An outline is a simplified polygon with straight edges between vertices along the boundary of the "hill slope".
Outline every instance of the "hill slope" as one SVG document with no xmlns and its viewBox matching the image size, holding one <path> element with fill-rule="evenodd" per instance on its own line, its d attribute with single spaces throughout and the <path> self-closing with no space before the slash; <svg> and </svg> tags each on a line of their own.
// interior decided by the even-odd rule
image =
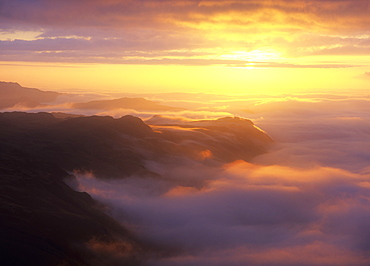
<svg viewBox="0 0 370 266">
<path fill-rule="evenodd" d="M 187 125 L 158 125 L 150 127 L 137 117 L 127 116 L 117 119 L 96 116 L 55 118 L 51 113 L 14 113 L 0 113 L 0 203 L 0 217 L 0 247 L 3 251 L 2 261 L 7 265 L 57 265 L 61 263 L 68 265 L 100 265 L 109 261 L 109 265 L 137 265 L 140 259 L 145 258 L 148 248 L 133 237 L 130 232 L 104 213 L 103 208 L 86 193 L 74 191 L 64 180 L 74 180 L 73 171 L 92 172 L 96 177 L 106 179 L 131 177 L 135 176 L 155 178 L 163 178 L 147 167 L 146 160 L 170 162 L 175 157 L 207 163 L 207 159 L 220 164 L 237 159 L 249 159 L 264 152 L 272 141 L 264 132 L 257 130 L 249 120 L 229 118 L 212 121 L 200 121 Z"/>
</svg>

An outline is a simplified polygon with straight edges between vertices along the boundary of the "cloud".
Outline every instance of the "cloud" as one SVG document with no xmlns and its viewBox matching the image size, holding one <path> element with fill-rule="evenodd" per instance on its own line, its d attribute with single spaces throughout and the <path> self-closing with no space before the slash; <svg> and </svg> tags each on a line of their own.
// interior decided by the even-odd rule
<svg viewBox="0 0 370 266">
<path fill-rule="evenodd" d="M 35 0 L 26 2 L 19 0 L 4 0 L 0 10 L 0 20 L 2 32 L 24 31 L 41 32 L 38 36 L 31 40 L 19 34 L 19 39 L 4 40 L 0 42 L 1 60 L 7 61 L 67 62 L 145 64 L 211 65 L 217 64 L 237 66 L 254 62 L 261 67 L 345 67 L 353 65 L 341 62 L 326 64 L 303 64 L 284 60 L 268 62 L 264 60 L 244 60 L 240 58 L 233 60 L 221 60 L 219 55 L 226 55 L 236 51 L 250 52 L 270 47 L 280 54 L 290 57 L 313 55 L 368 55 L 368 46 L 369 4 L 364 0 L 348 1 L 302 1 L 289 1 L 285 0 L 273 1 L 257 1 L 253 0 L 243 1 L 197 1 L 193 0 L 173 1 L 148 0 L 144 1 L 120 1 L 116 0 L 106 1 L 97 0 L 91 1 L 53 1 Z"/>
<path fill-rule="evenodd" d="M 365 16 L 366 12 L 369 7 L 368 3 L 360 0 L 352 1 L 317 1 L 313 0 L 309 1 L 295 1 L 294 3 L 286 0 L 272 1 L 256 1 L 252 0 L 244 1 L 198 1 L 194 0 L 180 1 L 171 1 L 149 0 L 137 2 L 138 1 L 103 1 L 99 0 L 91 1 L 65 1 L 62 3 L 55 1 L 48 1 L 47 6 L 44 0 L 35 0 L 31 2 L 19 1 L 7 1 L 3 2 L 3 12 L 4 18 L 11 18 L 36 23 L 46 22 L 53 23 L 77 23 L 77 25 L 98 25 L 102 26 L 111 25 L 121 25 L 126 26 L 135 23 L 140 23 L 146 25 L 150 25 L 153 21 L 162 22 L 160 18 L 165 19 L 192 20 L 196 22 L 200 16 L 202 18 L 207 17 L 212 21 L 216 15 L 239 14 L 237 13 L 252 14 L 257 12 L 255 11 L 270 13 L 273 17 L 259 17 L 260 21 L 268 21 L 275 17 L 275 13 L 270 11 L 280 12 L 287 15 L 308 14 L 314 14 L 320 17 L 320 19 L 325 19 L 325 15 L 333 15 L 325 20 L 334 20 L 334 16 L 348 17 L 354 19 L 356 14 Z M 85 16 L 79 16 L 79 11 L 85 9 Z M 57 10 L 67 10 L 71 11 L 68 13 L 58 13 Z M 146 23 L 143 17 L 147 17 L 148 21 Z M 223 19 L 229 19 L 228 15 Z M 305 16 L 300 19 L 304 20 Z M 180 13 L 183 17 L 179 17 Z"/>
<path fill-rule="evenodd" d="M 266 164 L 293 165 L 297 166 L 312 165 L 319 165 L 345 169 L 352 171 L 359 172 L 366 168 L 369 155 L 367 151 L 369 147 L 367 140 L 370 134 L 369 114 L 367 108 L 369 101 L 364 95 L 362 98 L 334 99 L 325 99 L 317 100 L 289 99 L 266 102 L 248 108 L 254 112 L 249 114 L 250 118 L 256 117 L 255 123 L 269 133 L 270 135 L 278 144 L 275 151 L 276 156 L 268 154 L 263 155 L 257 158 L 255 162 Z"/>
<path fill-rule="evenodd" d="M 254 105 L 252 116 L 264 117 L 256 120 L 257 125 L 273 135 L 278 144 L 266 154 L 257 157 L 250 162 L 238 161 L 223 165 L 213 164 L 211 156 L 206 163 L 181 157 L 168 161 L 153 160 L 147 162 L 147 168 L 162 175 L 161 179 L 151 179 L 136 177 L 108 182 L 81 175 L 76 176 L 81 189 L 109 206 L 111 214 L 134 232 L 144 241 L 167 251 L 165 256 L 153 257 L 148 261 L 148 265 L 239 265 L 243 264 L 260 265 L 368 265 L 370 261 L 370 227 L 367 222 L 369 218 L 370 171 L 368 166 L 370 129 L 367 97 L 362 99 L 325 96 L 321 99 L 305 96 L 295 99 L 258 99 L 264 102 Z M 155 123 L 188 124 L 192 122 L 185 118 L 157 117 Z"/>
<path fill-rule="evenodd" d="M 140 263 L 138 258 L 145 256 L 143 251 L 137 247 L 129 241 L 119 240 L 104 241 L 94 238 L 85 243 L 86 247 L 84 247 L 88 253 L 95 254 L 92 258 L 87 259 L 89 265 L 112 265 L 112 266 L 125 264 L 134 265 Z"/>
<path fill-rule="evenodd" d="M 175 253 L 161 259 L 156 259 L 149 264 L 156 263 L 160 265 L 196 265 L 200 263 L 211 265 L 237 265 L 248 262 L 257 265 L 294 265 L 298 264 L 317 265 L 349 264 L 366 265 L 370 258 L 366 255 L 370 247 L 368 236 L 370 229 L 365 222 L 369 211 L 368 202 L 364 198 L 370 191 L 361 184 L 369 179 L 370 175 L 360 175 L 333 168 L 318 168 L 300 169 L 291 167 L 251 165 L 242 161 L 225 166 L 222 171 L 200 166 L 196 167 L 197 177 L 192 179 L 194 171 L 181 172 L 179 167 L 163 180 L 147 180 L 138 178 L 107 183 L 96 179 L 79 176 L 80 189 L 88 192 L 95 198 L 109 205 L 114 216 L 138 234 L 142 240 L 157 246 L 172 247 Z M 200 187 L 196 178 L 201 178 L 210 173 L 213 179 Z M 182 178 L 175 178 L 178 173 L 182 173 Z M 338 255 L 342 258 L 343 262 L 339 262 Z"/>
<path fill-rule="evenodd" d="M 225 113 L 205 111 L 196 106 L 193 110 L 169 113 L 164 116 L 156 116 L 146 122 L 167 130 L 167 140 L 156 147 L 166 151 L 169 156 L 165 156 L 146 145 L 141 146 L 143 156 L 147 158 L 145 167 L 161 176 L 155 178 L 135 176 L 120 180 L 103 181 L 88 175 L 76 174 L 80 190 L 85 191 L 108 206 L 107 211 L 151 247 L 160 250 L 159 255 L 147 259 L 149 265 L 239 265 L 243 264 L 264 265 L 370 265 L 370 227 L 368 223 L 370 210 L 369 197 L 370 192 L 369 143 L 370 130 L 369 95 L 334 95 L 316 94 L 312 95 L 286 95 L 274 97 L 256 96 L 244 100 L 242 96 L 230 97 L 223 101 L 221 96 L 203 95 L 188 95 L 187 101 L 203 101 L 209 107 L 228 105 L 224 112 L 251 110 L 248 114 L 255 124 L 269 133 L 277 143 L 268 153 L 258 156 L 249 162 L 237 161 L 222 165 L 217 159 L 214 147 L 222 147 L 220 154 L 228 157 L 231 150 L 234 156 L 240 147 L 234 131 L 245 137 L 248 128 L 254 128 L 252 123 L 244 121 L 245 128 L 231 122 L 239 119 L 222 119 L 218 123 L 207 121 L 193 121 L 197 118 L 216 117 Z M 119 251 L 131 249 L 129 243 L 105 243 L 93 240 L 89 244 L 91 251 L 119 265 L 127 259 Z M 89 100 L 111 95 L 64 95 L 55 106 L 43 107 L 77 112 L 68 106 L 70 99 Z M 125 112 L 131 112 L 147 117 L 152 113 L 121 109 L 111 113 L 118 116 Z M 151 95 L 167 101 L 179 95 Z M 190 150 L 200 144 L 199 153 L 177 152 Z M 186 138 L 187 134 L 192 134 L 191 142 Z M 207 127 L 212 128 L 216 135 L 211 134 Z"/>
<path fill-rule="evenodd" d="M 172 45 L 170 48 L 160 44 L 156 45 L 152 43 L 146 42 L 144 46 L 140 43 L 126 43 L 123 38 L 118 39 L 113 42 L 104 40 L 100 41 L 87 40 L 68 38 L 60 38 L 51 40 L 12 40 L 0 41 L 0 60 L 5 61 L 20 61 L 20 57 L 23 62 L 46 62 L 79 63 L 122 64 L 135 65 L 172 65 L 195 66 L 211 66 L 215 65 L 232 67 L 249 68 L 343 68 L 359 67 L 359 64 L 351 64 L 339 62 L 335 63 L 319 63 L 315 64 L 299 63 L 288 63 L 283 60 L 277 61 L 234 59 L 218 59 L 220 55 L 208 48 L 208 52 L 203 52 L 187 46 L 186 42 L 178 41 L 179 45 Z M 336 48 L 329 51 L 323 50 L 308 53 L 312 55 L 317 54 L 364 54 L 368 54 L 368 47 L 358 48 L 346 47 L 347 53 L 336 52 L 332 53 Z M 166 43 L 162 39 L 161 42 Z M 306 55 L 307 53 L 299 53 Z M 154 49 L 158 50 L 153 52 Z"/>
</svg>

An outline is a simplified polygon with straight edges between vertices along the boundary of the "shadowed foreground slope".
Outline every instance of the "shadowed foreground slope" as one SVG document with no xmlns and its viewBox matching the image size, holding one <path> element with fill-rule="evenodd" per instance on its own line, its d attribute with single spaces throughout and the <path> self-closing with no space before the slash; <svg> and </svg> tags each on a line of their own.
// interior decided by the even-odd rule
<svg viewBox="0 0 370 266">
<path fill-rule="evenodd" d="M 147 168 L 146 161 L 151 160 L 165 161 L 175 157 L 182 157 L 207 163 L 207 158 L 211 156 L 215 162 L 223 163 L 236 159 L 249 159 L 265 151 L 267 145 L 273 141 L 265 134 L 254 127 L 250 121 L 230 118 L 221 120 L 201 122 L 190 125 L 156 125 L 154 130 L 138 118 L 130 116 L 114 119 L 110 117 L 83 117 L 57 118 L 48 113 L 30 114 L 29 113 L 0 113 L 0 190 L 1 209 L 0 232 L 2 255 L 2 262 L 6 265 L 54 265 L 60 263 L 71 265 L 103 265 L 138 264 L 140 259 L 145 258 L 148 248 L 135 239 L 126 229 L 104 213 L 104 209 L 86 193 L 76 192 L 63 182 L 67 179 L 73 180 L 72 171 L 91 172 L 99 178 L 123 178 L 129 176 L 161 178 L 159 174 Z M 228 157 L 227 153 L 234 154 Z"/>
</svg>

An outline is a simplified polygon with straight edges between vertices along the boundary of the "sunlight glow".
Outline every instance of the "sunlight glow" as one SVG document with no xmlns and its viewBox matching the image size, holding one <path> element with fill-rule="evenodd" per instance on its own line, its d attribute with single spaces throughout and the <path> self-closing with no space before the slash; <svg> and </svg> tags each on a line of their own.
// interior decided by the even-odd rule
<svg viewBox="0 0 370 266">
<path fill-rule="evenodd" d="M 233 51 L 232 53 L 226 54 L 222 54 L 219 58 L 226 59 L 240 60 L 257 61 L 268 61 L 272 60 L 281 59 L 280 54 L 274 51 L 270 50 L 254 50 L 249 52 L 245 51 Z"/>
<path fill-rule="evenodd" d="M 258 50 L 253 50 L 248 52 L 246 51 L 234 51 L 230 53 L 222 54 L 220 56 L 221 59 L 226 60 L 234 60 L 241 61 L 241 64 L 235 67 L 240 67 L 248 69 L 254 69 L 259 67 L 257 63 L 273 63 L 277 62 L 282 59 L 281 54 L 277 52 L 270 49 L 268 50 L 260 49 L 256 49 Z"/>
<path fill-rule="evenodd" d="M 360 72 L 365 73 L 367 68 L 358 69 L 336 68 L 268 68 L 256 67 L 255 62 L 240 67 L 236 66 L 190 66 L 168 65 L 131 65 L 75 64 L 39 63 L 19 62 L 0 62 L 0 72 L 4 81 L 16 81 L 27 87 L 33 87 L 48 90 L 70 91 L 76 89 L 89 91 L 104 92 L 180 92 L 196 92 L 228 94 L 269 94 L 273 95 L 287 93 L 322 92 L 323 88 L 327 92 L 338 92 L 355 88 L 366 88 L 367 78 L 355 78 Z"/>
</svg>

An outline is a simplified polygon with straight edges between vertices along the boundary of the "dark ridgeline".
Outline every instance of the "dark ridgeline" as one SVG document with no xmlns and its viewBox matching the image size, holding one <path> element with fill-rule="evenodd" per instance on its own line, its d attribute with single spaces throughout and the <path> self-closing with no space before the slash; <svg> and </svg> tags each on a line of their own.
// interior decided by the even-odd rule
<svg viewBox="0 0 370 266">
<path fill-rule="evenodd" d="M 63 121 L 47 113 L 30 114 L 22 113 L 0 113 L 0 122 L 0 244 L 1 254 L 0 265 L 103 265 L 108 262 L 106 265 L 137 265 L 139 256 L 143 251 L 143 246 L 123 227 L 103 212 L 103 208 L 86 193 L 75 191 L 65 184 L 63 180 L 74 178 L 65 170 L 72 170 L 75 165 L 83 165 L 90 160 L 94 160 L 100 146 L 104 146 L 104 141 L 98 141 L 102 134 L 92 131 L 88 134 L 90 123 L 72 125 L 74 121 Z M 125 255 L 117 257 L 108 250 L 104 250 L 104 246 L 118 246 Z M 120 170 L 131 172 L 138 160 L 134 156 L 132 165 Z M 98 167 L 109 170 L 108 163 L 102 162 Z M 61 130 L 61 122 L 65 122 L 65 131 Z M 112 160 L 112 165 L 117 164 L 117 160 Z M 101 149 L 101 154 L 108 150 Z M 92 151 L 96 152 L 90 155 Z"/>
<path fill-rule="evenodd" d="M 24 87 L 17 83 L 13 82 L 4 82 L 0 81 L 0 109 L 15 108 L 17 111 L 20 108 L 39 108 L 47 106 L 50 107 L 58 103 L 58 100 L 60 100 L 59 104 L 64 101 L 70 108 L 84 110 L 103 110 L 126 109 L 133 109 L 139 111 L 166 111 L 173 112 L 186 110 L 183 108 L 173 107 L 160 104 L 156 102 L 142 98 L 133 98 L 125 97 L 116 99 L 102 100 L 97 100 L 86 102 L 76 102 L 70 103 L 70 101 L 75 101 L 76 94 L 70 94 L 51 91 L 44 91 L 34 88 L 30 88 Z M 64 96 L 64 100 L 59 97 Z"/>
<path fill-rule="evenodd" d="M 63 94 L 61 93 L 49 91 L 44 91 L 34 88 L 27 88 L 23 87 L 17 83 L 11 82 L 0 82 L 0 109 L 12 107 L 15 105 L 20 105 L 26 107 L 33 108 L 41 105 L 44 103 L 52 102 L 59 96 Z"/>
<path fill-rule="evenodd" d="M 108 100 L 100 100 L 92 101 L 84 103 L 76 103 L 72 104 L 72 108 L 79 109 L 108 110 L 119 109 L 121 108 L 138 110 L 145 111 L 180 111 L 185 110 L 184 108 L 172 107 L 158 104 L 158 103 L 142 98 L 133 98 L 123 97 L 123 98 Z"/>
<path fill-rule="evenodd" d="M 159 174 L 153 172 L 145 167 L 145 160 L 170 161 L 174 156 L 200 160 L 197 153 L 208 149 L 212 155 L 212 163 L 221 164 L 238 159 L 248 160 L 264 152 L 272 140 L 264 133 L 255 128 L 249 120 L 234 118 L 226 118 L 213 121 L 204 121 L 187 125 L 156 125 L 160 128 L 157 132 L 137 117 L 127 116 L 117 119 L 99 116 L 79 117 L 57 114 L 12 112 L 14 113 L 0 113 L 0 225 L 1 265 L 102 265 L 103 260 L 108 265 L 137 265 L 152 249 L 137 240 L 121 225 L 104 213 L 103 208 L 86 193 L 75 191 L 63 182 L 74 177 L 70 173 L 74 171 L 92 171 L 97 178 L 123 178 L 134 175 L 155 178 L 162 178 Z M 184 130 L 172 130 L 177 127 Z"/>
</svg>

